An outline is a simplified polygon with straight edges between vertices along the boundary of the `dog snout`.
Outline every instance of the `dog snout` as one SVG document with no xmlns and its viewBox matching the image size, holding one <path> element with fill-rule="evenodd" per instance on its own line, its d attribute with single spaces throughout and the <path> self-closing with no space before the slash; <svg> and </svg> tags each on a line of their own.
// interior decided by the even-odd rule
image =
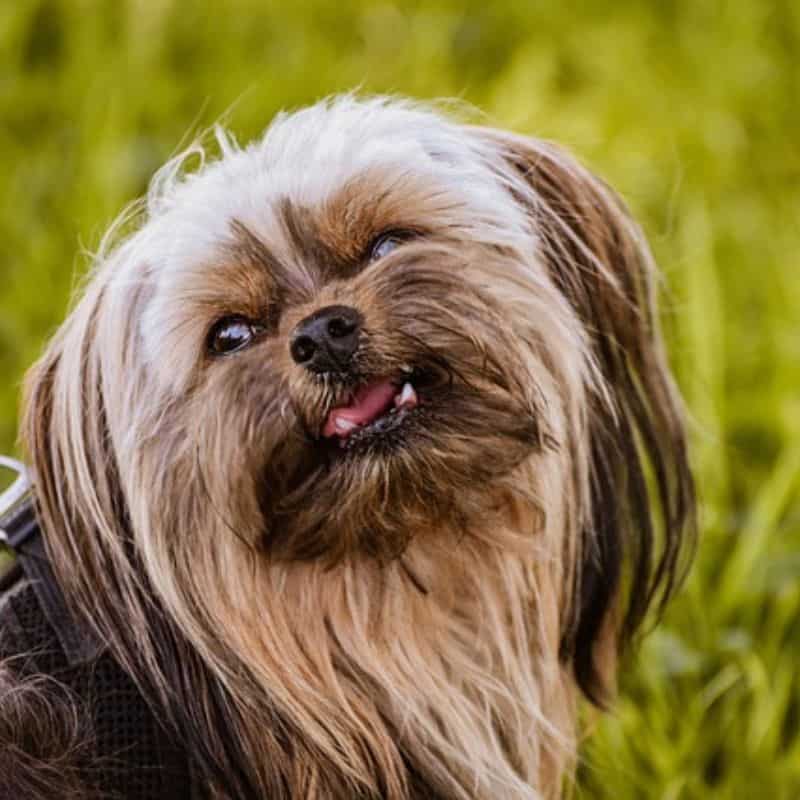
<svg viewBox="0 0 800 800">
<path fill-rule="evenodd" d="M 290 350 L 293 360 L 310 371 L 320 373 L 344 369 L 348 366 L 358 347 L 362 323 L 362 316 L 355 308 L 341 305 L 331 305 L 318 310 L 305 318 L 296 326 L 291 337 Z"/>
</svg>

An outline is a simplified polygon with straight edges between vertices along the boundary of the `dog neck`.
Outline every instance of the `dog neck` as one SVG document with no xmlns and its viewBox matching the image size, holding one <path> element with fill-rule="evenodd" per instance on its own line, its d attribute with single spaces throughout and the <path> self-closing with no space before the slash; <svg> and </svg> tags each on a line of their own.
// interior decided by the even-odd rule
<svg viewBox="0 0 800 800">
<path fill-rule="evenodd" d="M 484 530 L 418 530 L 403 556 L 385 564 L 355 556 L 332 568 L 315 563 L 261 564 L 234 572 L 247 577 L 213 603 L 213 609 L 227 609 L 216 629 L 228 656 L 220 666 L 220 649 L 205 654 L 244 710 L 255 707 L 252 697 L 241 696 L 241 681 L 231 680 L 230 653 L 251 672 L 255 684 L 294 732 L 291 785 L 305 797 L 377 796 L 398 800 L 410 797 L 471 798 L 538 798 L 552 795 L 573 749 L 572 696 L 558 657 L 560 599 L 555 589 L 562 584 L 546 531 L 535 531 L 536 517 L 518 506 L 510 513 L 487 515 Z M 246 710 L 240 718 L 254 743 L 265 722 Z"/>
</svg>

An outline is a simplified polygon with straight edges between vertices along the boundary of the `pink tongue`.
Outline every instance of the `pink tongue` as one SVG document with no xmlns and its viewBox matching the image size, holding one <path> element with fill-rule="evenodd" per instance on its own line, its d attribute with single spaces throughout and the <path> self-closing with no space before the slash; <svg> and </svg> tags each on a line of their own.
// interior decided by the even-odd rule
<svg viewBox="0 0 800 800">
<path fill-rule="evenodd" d="M 368 424 L 377 418 L 392 406 L 393 399 L 399 390 L 388 378 L 360 388 L 349 405 L 333 409 L 329 413 L 323 428 L 323 437 L 340 436 L 347 436 L 350 431 L 344 429 L 351 427 L 348 425 L 337 427 L 337 420 L 342 420 L 357 426 Z"/>
</svg>

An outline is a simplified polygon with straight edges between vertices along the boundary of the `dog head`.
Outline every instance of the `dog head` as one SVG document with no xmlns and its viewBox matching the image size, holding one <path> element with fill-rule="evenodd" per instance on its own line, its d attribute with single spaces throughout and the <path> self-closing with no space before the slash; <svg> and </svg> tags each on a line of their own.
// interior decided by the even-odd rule
<svg viewBox="0 0 800 800">
<path fill-rule="evenodd" d="M 557 619 L 561 656 L 585 691 L 599 701 L 605 689 L 602 642 L 629 637 L 649 607 L 667 597 L 679 572 L 693 498 L 680 404 L 666 365 L 653 304 L 654 266 L 641 234 L 611 190 L 561 151 L 543 142 L 463 124 L 405 102 L 345 97 L 276 119 L 260 141 L 243 148 L 219 131 L 220 158 L 192 173 L 184 169 L 197 147 L 164 168 L 154 181 L 134 232 L 101 253 L 80 300 L 29 379 L 25 435 L 36 478 L 39 504 L 59 574 L 73 597 L 124 640 L 121 627 L 147 639 L 152 608 L 165 609 L 187 641 L 214 655 L 215 608 L 243 608 L 253 601 L 243 589 L 245 564 L 315 563 L 327 569 L 362 559 L 384 564 L 400 561 L 410 545 L 433 548 L 469 536 L 490 542 L 494 525 L 526 539 L 546 541 L 548 557 L 558 561 Z M 132 664 L 135 646 L 119 644 Z"/>
</svg>

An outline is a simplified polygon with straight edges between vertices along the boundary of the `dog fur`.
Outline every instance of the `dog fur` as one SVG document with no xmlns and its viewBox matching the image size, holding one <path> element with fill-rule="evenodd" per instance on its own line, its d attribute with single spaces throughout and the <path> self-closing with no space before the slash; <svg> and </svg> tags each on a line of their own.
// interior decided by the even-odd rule
<svg viewBox="0 0 800 800">
<path fill-rule="evenodd" d="M 579 695 L 603 706 L 613 695 L 617 657 L 649 610 L 659 611 L 683 573 L 691 547 L 693 489 L 680 400 L 668 370 L 654 304 L 657 273 L 643 235 L 612 190 L 561 150 L 541 141 L 466 123 L 409 101 L 346 95 L 276 119 L 262 138 L 244 148 L 219 129 L 216 160 L 197 145 L 158 172 L 144 204 L 108 235 L 78 302 L 28 378 L 23 432 L 50 559 L 72 608 L 107 644 L 190 753 L 211 798 L 525 799 L 557 797 L 575 761 Z M 327 417 L 361 386 L 384 376 L 412 382 L 420 403 L 390 435 L 339 441 L 322 437 Z M 289 343 L 298 323 L 320 309 L 337 304 L 357 309 L 363 320 L 358 351 L 342 373 L 313 374 L 291 359 Z M 231 314 L 254 323 L 251 346 L 221 358 L 208 351 L 209 330 Z M 394 239 L 388 255 L 375 255 L 374 243 L 388 233 Z M 59 757 L 51 753 L 37 762 L 46 770 Z"/>
</svg>

